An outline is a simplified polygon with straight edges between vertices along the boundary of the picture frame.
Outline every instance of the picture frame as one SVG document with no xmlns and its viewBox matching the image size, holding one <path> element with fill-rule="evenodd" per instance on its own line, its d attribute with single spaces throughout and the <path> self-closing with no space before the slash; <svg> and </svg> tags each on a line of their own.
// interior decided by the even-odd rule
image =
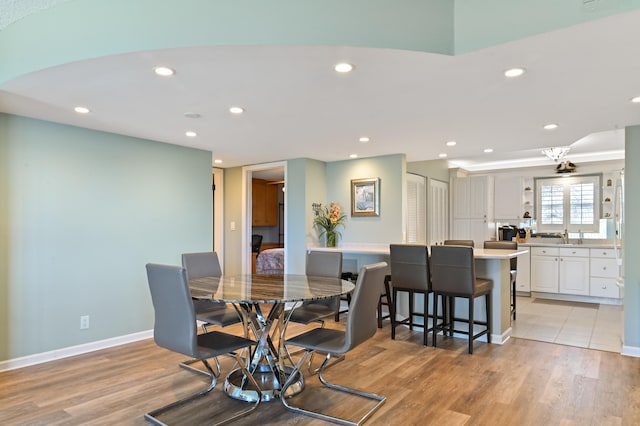
<svg viewBox="0 0 640 426">
<path fill-rule="evenodd" d="M 355 179 L 351 180 L 351 216 L 357 217 L 380 216 L 379 206 L 380 194 L 380 177 L 374 178 Z"/>
</svg>

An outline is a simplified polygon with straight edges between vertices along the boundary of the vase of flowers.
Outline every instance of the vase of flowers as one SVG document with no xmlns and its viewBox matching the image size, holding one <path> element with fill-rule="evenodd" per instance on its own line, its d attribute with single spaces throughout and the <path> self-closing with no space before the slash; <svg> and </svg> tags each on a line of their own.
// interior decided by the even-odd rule
<svg viewBox="0 0 640 426">
<path fill-rule="evenodd" d="M 337 228 L 340 226 L 344 226 L 344 222 L 346 215 L 342 214 L 341 207 L 336 203 L 332 202 L 327 206 L 320 209 L 314 220 L 314 225 L 321 229 L 319 237 L 326 236 L 326 247 L 336 247 L 338 238 L 341 235 Z"/>
</svg>

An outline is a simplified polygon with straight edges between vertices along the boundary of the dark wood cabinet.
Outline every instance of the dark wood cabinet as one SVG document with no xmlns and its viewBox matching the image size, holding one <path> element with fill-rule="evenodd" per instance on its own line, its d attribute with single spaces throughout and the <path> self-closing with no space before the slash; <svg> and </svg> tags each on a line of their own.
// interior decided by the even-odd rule
<svg viewBox="0 0 640 426">
<path fill-rule="evenodd" d="M 252 226 L 278 226 L 278 186 L 261 179 L 253 179 L 252 184 Z"/>
</svg>

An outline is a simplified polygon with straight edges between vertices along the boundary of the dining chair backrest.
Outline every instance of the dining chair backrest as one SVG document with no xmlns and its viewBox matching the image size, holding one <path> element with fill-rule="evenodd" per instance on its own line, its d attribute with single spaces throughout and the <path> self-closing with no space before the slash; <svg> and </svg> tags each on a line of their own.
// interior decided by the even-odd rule
<svg viewBox="0 0 640 426">
<path fill-rule="evenodd" d="M 474 247 L 474 241 L 472 240 L 463 240 L 457 239 L 459 240 L 446 240 L 442 243 L 445 245 L 452 245 L 465 246 Z"/>
<path fill-rule="evenodd" d="M 519 244 L 515 241 L 508 241 L 484 241 L 484 249 L 500 249 L 517 250 Z M 517 270 L 517 257 L 515 257 L 510 259 L 510 270 Z"/>
<path fill-rule="evenodd" d="M 260 251 L 263 238 L 263 235 L 257 234 L 252 234 L 252 238 L 251 245 L 252 253 L 259 253 Z"/>
<path fill-rule="evenodd" d="M 216 252 L 199 252 L 195 253 L 182 253 L 182 265 L 186 270 L 188 279 L 193 279 L 207 277 L 218 277 L 222 276 L 222 272 L 218 256 Z"/>
<path fill-rule="evenodd" d="M 463 295 L 474 294 L 475 274 L 473 247 L 456 245 L 446 246 L 447 245 L 431 246 L 431 264 L 432 288 L 434 292 L 445 292 Z"/>
<path fill-rule="evenodd" d="M 378 262 L 378 263 L 366 265 L 361 268 L 358 277 L 352 296 L 346 326 L 345 348 L 337 353 L 344 353 L 365 341 L 376 333 L 377 329 L 377 310 L 378 304 L 384 283 L 384 279 L 388 266 L 386 262 Z"/>
<path fill-rule="evenodd" d="M 192 302 L 185 269 L 177 266 L 154 264 L 147 264 L 146 267 L 149 286 L 155 315 L 154 326 L 154 339 L 157 345 L 162 347 L 187 356 L 196 357 L 197 351 L 197 326 L 194 308 Z"/>
<path fill-rule="evenodd" d="M 342 274 L 342 265 L 343 261 L 342 252 L 312 251 L 307 252 L 306 263 L 306 275 L 314 276 L 335 277 L 340 278 Z"/>
<path fill-rule="evenodd" d="M 430 277 L 428 247 L 425 245 L 390 244 L 390 259 L 391 281 L 393 285 L 405 289 L 411 289 L 423 291 L 428 291 L 430 286 Z"/>
</svg>

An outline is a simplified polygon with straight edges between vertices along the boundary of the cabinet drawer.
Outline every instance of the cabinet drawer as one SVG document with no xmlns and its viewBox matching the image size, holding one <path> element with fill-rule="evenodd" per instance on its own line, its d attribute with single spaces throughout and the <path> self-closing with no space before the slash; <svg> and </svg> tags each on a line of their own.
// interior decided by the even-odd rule
<svg viewBox="0 0 640 426">
<path fill-rule="evenodd" d="M 559 248 L 559 252 L 560 256 L 569 257 L 589 257 L 590 252 L 588 251 L 591 249 L 585 248 L 584 248 L 562 247 L 564 248 Z"/>
<path fill-rule="evenodd" d="M 595 248 L 591 248 L 590 251 L 590 256 L 593 258 L 615 258 L 615 252 L 613 248 L 601 248 L 597 249 Z"/>
<path fill-rule="evenodd" d="M 531 255 L 542 256 L 558 256 L 559 254 L 559 248 L 553 247 L 531 247 Z"/>
<path fill-rule="evenodd" d="M 598 297 L 619 298 L 620 296 L 619 288 L 616 284 L 615 279 L 610 278 L 606 278 L 592 277 L 590 281 L 590 296 Z"/>
<path fill-rule="evenodd" d="M 615 259 L 608 259 L 592 258 L 590 261 L 590 274 L 592 277 L 596 277 L 615 278 L 617 275 L 617 267 Z"/>
</svg>

